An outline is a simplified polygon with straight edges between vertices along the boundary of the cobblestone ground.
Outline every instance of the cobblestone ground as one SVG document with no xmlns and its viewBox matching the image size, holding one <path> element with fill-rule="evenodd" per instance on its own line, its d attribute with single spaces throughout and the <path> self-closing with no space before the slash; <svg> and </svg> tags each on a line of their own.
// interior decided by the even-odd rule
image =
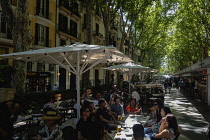
<svg viewBox="0 0 210 140">
<path fill-rule="evenodd" d="M 181 133 L 182 133 L 179 138 L 179 140 L 206 140 L 205 132 L 210 119 L 210 109 L 207 104 L 201 101 L 195 101 L 190 98 L 187 96 L 185 96 L 178 91 L 178 90 L 174 88 L 171 93 L 172 94 L 166 94 L 165 97 L 165 103 L 168 104 L 174 114 L 178 120 L 179 125 L 181 129 Z"/>
</svg>

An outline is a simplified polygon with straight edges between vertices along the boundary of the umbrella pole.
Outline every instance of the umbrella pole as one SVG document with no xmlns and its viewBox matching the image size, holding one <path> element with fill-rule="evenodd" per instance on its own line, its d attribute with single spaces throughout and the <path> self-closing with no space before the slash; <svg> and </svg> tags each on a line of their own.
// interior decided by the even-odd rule
<svg viewBox="0 0 210 140">
<path fill-rule="evenodd" d="M 80 55 L 79 57 L 80 53 L 78 51 L 77 54 L 77 64 L 76 71 L 77 69 L 76 78 L 76 83 L 77 97 L 77 122 L 80 118 Z"/>
<path fill-rule="evenodd" d="M 130 86 L 131 82 L 129 80 L 129 94 L 130 92 Z"/>
</svg>

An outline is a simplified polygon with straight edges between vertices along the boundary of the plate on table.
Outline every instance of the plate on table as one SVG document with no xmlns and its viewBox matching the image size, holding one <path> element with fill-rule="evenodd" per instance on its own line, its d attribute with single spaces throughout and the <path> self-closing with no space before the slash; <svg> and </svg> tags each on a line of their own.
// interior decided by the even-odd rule
<svg viewBox="0 0 210 140">
<path fill-rule="evenodd" d="M 135 114 L 130 114 L 129 116 L 130 118 L 134 118 L 135 116 Z"/>
<path fill-rule="evenodd" d="M 125 132 L 125 135 L 128 136 L 132 136 L 133 134 L 133 132 L 132 132 L 128 131 L 130 132 Z"/>
</svg>

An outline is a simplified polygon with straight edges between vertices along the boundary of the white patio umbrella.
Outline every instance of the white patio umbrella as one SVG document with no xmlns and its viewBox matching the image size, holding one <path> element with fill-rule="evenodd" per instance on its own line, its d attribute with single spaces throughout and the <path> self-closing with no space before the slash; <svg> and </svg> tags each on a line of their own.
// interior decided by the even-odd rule
<svg viewBox="0 0 210 140">
<path fill-rule="evenodd" d="M 57 64 L 74 74 L 76 75 L 76 79 L 77 101 L 78 107 L 77 112 L 77 119 L 81 118 L 80 117 L 80 84 L 79 80 L 81 75 L 98 64 L 101 63 L 107 63 L 107 61 L 116 63 L 129 62 L 133 61 L 114 47 L 112 46 L 91 45 L 76 43 L 72 45 L 66 45 L 66 46 L 35 50 L 22 52 L 8 54 L 0 55 L 0 58 L 13 59 L 26 61 L 33 62 L 38 62 L 52 64 Z"/>
<path fill-rule="evenodd" d="M 145 71 L 149 69 L 149 67 L 141 66 L 143 65 L 136 64 L 132 62 L 127 63 L 118 65 L 116 65 L 104 68 L 102 69 L 108 70 L 119 71 L 123 73 L 127 73 L 128 74 L 129 82 L 129 93 L 130 91 L 130 83 L 131 79 L 133 76 L 133 75 L 138 73 L 142 71 Z"/>
</svg>

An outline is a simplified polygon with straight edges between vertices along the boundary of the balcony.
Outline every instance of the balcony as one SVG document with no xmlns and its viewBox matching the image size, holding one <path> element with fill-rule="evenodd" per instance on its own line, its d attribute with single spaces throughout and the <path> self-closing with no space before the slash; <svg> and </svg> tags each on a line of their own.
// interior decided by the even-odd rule
<svg viewBox="0 0 210 140">
<path fill-rule="evenodd" d="M 49 13 L 42 14 L 41 11 L 39 14 L 37 11 L 37 7 L 35 7 L 34 10 L 34 15 L 36 15 L 49 20 L 52 21 L 53 19 L 53 13 L 49 12 Z M 47 11 L 46 10 L 46 12 L 47 12 Z"/>
<path fill-rule="evenodd" d="M 78 8 L 79 10 L 78 6 L 79 7 L 77 2 L 70 2 L 62 0 L 60 0 L 59 3 L 59 9 L 60 9 L 68 14 L 70 14 L 78 20 L 81 18 L 81 14 L 80 16 L 79 11 Z"/>
<path fill-rule="evenodd" d="M 94 35 L 96 39 L 101 40 L 103 40 L 103 35 L 102 34 L 98 32 L 94 32 L 94 34 L 92 35 Z"/>
<path fill-rule="evenodd" d="M 58 30 L 57 33 L 61 35 L 65 36 L 74 40 L 78 42 L 80 42 L 81 38 L 81 34 L 77 32 L 75 33 L 76 32 L 72 32 L 69 30 Z"/>
<path fill-rule="evenodd" d="M 96 13 L 95 14 L 96 19 L 100 21 L 102 17 L 102 15 L 98 12 Z"/>
<path fill-rule="evenodd" d="M 116 27 L 112 25 L 111 28 L 110 32 L 114 34 L 118 33 L 117 32 L 117 27 Z"/>
<path fill-rule="evenodd" d="M 68 29 L 68 34 L 80 40 L 81 38 L 81 34 L 77 32 L 69 30 Z"/>
<path fill-rule="evenodd" d="M 84 24 L 86 23 L 82 24 L 82 30 L 85 31 L 87 30 L 86 24 Z"/>
</svg>

